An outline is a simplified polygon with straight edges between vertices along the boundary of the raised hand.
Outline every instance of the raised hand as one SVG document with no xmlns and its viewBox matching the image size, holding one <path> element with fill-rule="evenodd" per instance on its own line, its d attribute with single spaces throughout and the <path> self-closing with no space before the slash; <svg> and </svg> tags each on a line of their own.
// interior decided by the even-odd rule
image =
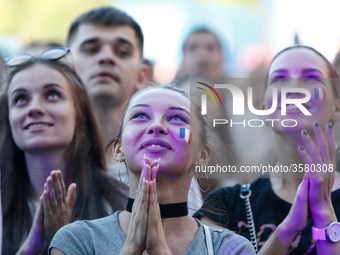
<svg viewBox="0 0 340 255">
<path fill-rule="evenodd" d="M 141 254 L 146 250 L 150 254 L 171 254 L 171 252 L 167 245 L 162 224 L 159 205 L 157 200 L 156 177 L 159 166 L 160 159 L 152 161 L 148 157 L 144 156 L 143 169 L 141 174 L 138 188 L 136 192 L 136 198 L 133 205 L 130 223 L 127 238 L 120 254 Z"/>
<path fill-rule="evenodd" d="M 72 183 L 69 187 L 67 193 L 65 187 L 61 171 L 52 171 L 46 182 L 44 186 L 43 198 L 44 218 L 44 231 L 46 240 L 49 242 L 51 241 L 55 233 L 63 226 L 70 223 L 72 213 L 74 204 L 76 199 L 76 184 Z"/>
<path fill-rule="evenodd" d="M 76 184 L 72 184 L 70 185 L 66 194 L 64 181 L 63 180 L 61 171 L 52 171 L 49 177 L 48 177 L 44 186 L 44 190 L 40 198 L 40 203 L 33 220 L 33 223 L 28 236 L 24 243 L 16 254 L 40 254 L 48 245 L 57 231 L 63 226 L 70 223 L 71 216 L 76 197 Z"/>
<path fill-rule="evenodd" d="M 310 183 L 309 188 L 309 204 L 315 226 L 324 227 L 331 221 L 331 217 L 335 215 L 334 212 L 331 201 L 331 193 L 334 182 L 335 154 L 335 147 L 332 129 L 329 123 L 326 128 L 327 139 L 326 140 L 318 123 L 319 122 L 315 122 L 313 127 L 317 143 L 317 147 L 309 135 L 304 131 L 302 131 L 302 137 L 308 150 L 299 149 L 300 154 L 305 163 L 309 164 L 310 168 L 306 176 L 309 180 Z"/>
</svg>

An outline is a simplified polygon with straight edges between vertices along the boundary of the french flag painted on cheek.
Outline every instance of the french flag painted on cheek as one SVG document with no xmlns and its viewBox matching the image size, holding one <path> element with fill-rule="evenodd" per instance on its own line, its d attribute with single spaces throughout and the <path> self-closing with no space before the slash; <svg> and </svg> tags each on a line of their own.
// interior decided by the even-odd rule
<svg viewBox="0 0 340 255">
<path fill-rule="evenodd" d="M 325 101 L 325 90 L 321 88 L 314 88 L 314 96 L 316 100 L 321 100 Z"/>
<path fill-rule="evenodd" d="M 179 131 L 179 138 L 185 139 L 188 144 L 190 144 L 192 139 L 191 138 L 192 135 L 191 134 L 190 130 L 185 128 L 180 128 Z"/>
</svg>

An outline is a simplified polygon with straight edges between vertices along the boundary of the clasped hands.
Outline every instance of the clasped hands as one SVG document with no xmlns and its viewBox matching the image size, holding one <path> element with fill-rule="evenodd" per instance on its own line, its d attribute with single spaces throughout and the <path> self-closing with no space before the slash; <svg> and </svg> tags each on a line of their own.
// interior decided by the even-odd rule
<svg viewBox="0 0 340 255">
<path fill-rule="evenodd" d="M 331 124 L 329 123 L 326 128 L 326 139 L 317 121 L 313 125 L 317 146 L 314 142 L 306 130 L 301 131 L 301 135 L 305 143 L 305 147 L 299 146 L 298 150 L 301 158 L 309 167 L 308 172 L 306 172 L 302 181 L 298 189 L 291 209 L 288 215 L 280 226 L 285 230 L 281 232 L 286 234 L 279 235 L 281 244 L 288 247 L 293 240 L 291 239 L 305 228 L 309 221 L 313 219 L 315 226 L 319 228 L 325 227 L 332 219 L 336 218 L 334 210 L 331 201 L 331 193 L 334 182 L 335 160 L 335 144 Z"/>
<path fill-rule="evenodd" d="M 166 241 L 161 218 L 159 205 L 157 200 L 156 177 L 159 166 L 160 158 L 151 162 L 149 158 L 144 155 L 142 172 L 140 178 L 138 188 L 136 192 L 136 198 L 133 205 L 126 241 L 119 254 L 141 254 L 145 251 L 149 254 L 171 254 L 171 252 Z"/>
<path fill-rule="evenodd" d="M 72 183 L 69 187 L 66 194 L 66 190 L 61 171 L 59 170 L 52 170 L 44 185 L 44 190 L 40 198 L 39 205 L 34 217 L 31 229 L 27 238 L 17 254 L 40 254 L 51 241 L 55 233 L 62 227 L 70 222 L 73 209 L 76 199 L 76 184 Z"/>
</svg>

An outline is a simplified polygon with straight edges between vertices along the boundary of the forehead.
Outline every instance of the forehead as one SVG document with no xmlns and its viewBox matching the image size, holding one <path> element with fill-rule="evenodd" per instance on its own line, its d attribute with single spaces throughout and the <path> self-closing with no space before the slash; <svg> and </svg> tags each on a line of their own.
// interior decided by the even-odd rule
<svg viewBox="0 0 340 255">
<path fill-rule="evenodd" d="M 279 55 L 272 63 L 269 72 L 269 74 L 276 70 L 282 69 L 291 70 L 312 69 L 317 69 L 321 71 L 325 74 L 328 74 L 328 69 L 326 61 L 319 55 L 315 52 L 309 49 L 305 48 L 294 48 L 296 49 L 291 49 L 284 52 Z"/>
<path fill-rule="evenodd" d="M 160 88 L 157 89 L 153 89 L 144 91 L 139 94 L 134 98 L 131 100 L 129 109 L 133 106 L 137 104 L 146 104 L 157 109 L 161 109 L 172 107 L 180 107 L 190 112 L 190 100 L 179 92 L 168 89 Z"/>
<path fill-rule="evenodd" d="M 40 64 L 37 64 L 22 70 L 15 74 L 9 86 L 8 93 L 9 94 L 17 88 L 24 88 L 28 90 L 32 89 L 39 88 L 44 85 L 52 83 L 58 84 L 67 89 L 70 89 L 69 82 L 62 73 L 48 66 Z"/>
<path fill-rule="evenodd" d="M 186 43 L 186 45 L 203 44 L 211 44 L 218 45 L 220 44 L 218 38 L 213 34 L 209 32 L 205 32 L 204 31 L 200 32 L 196 32 L 190 35 L 187 40 Z"/>
<path fill-rule="evenodd" d="M 115 41 L 119 38 L 122 38 L 131 42 L 133 46 L 137 47 L 138 43 L 137 42 L 137 37 L 135 32 L 132 27 L 125 25 L 120 26 L 120 25 L 111 26 L 107 26 L 83 23 L 79 25 L 78 30 L 77 30 L 71 43 L 71 46 L 79 46 L 85 41 L 92 39 L 97 39 L 101 42 L 113 43 Z"/>
</svg>

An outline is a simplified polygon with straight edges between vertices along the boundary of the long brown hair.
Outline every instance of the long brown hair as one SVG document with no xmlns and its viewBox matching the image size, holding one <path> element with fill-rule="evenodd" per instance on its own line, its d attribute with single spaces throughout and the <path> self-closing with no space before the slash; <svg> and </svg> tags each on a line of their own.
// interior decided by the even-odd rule
<svg viewBox="0 0 340 255">
<path fill-rule="evenodd" d="M 45 65 L 58 71 L 63 74 L 70 84 L 76 112 L 76 126 L 73 139 L 67 150 L 65 157 L 66 167 L 66 172 L 70 173 L 66 178 L 66 183 L 76 182 L 77 186 L 77 197 L 72 216 L 72 221 L 80 219 L 92 219 L 102 217 L 107 215 L 104 205 L 104 198 L 108 203 L 113 211 L 123 209 L 122 199 L 117 199 L 119 194 L 123 190 L 122 186 L 106 175 L 106 168 L 103 153 L 103 142 L 92 110 L 90 101 L 83 84 L 79 78 L 69 66 L 59 61 L 52 61 L 40 59 L 34 59 L 26 63 L 17 67 L 10 73 L 0 98 L 0 160 L 3 216 L 4 228 L 4 233 L 3 254 L 14 254 L 18 249 L 21 243 L 26 237 L 32 225 L 32 217 L 28 203 L 32 195 L 32 189 L 28 175 L 25 158 L 23 151 L 18 148 L 13 139 L 9 122 L 8 110 L 8 89 L 13 78 L 18 72 L 38 64 Z"/>
</svg>

